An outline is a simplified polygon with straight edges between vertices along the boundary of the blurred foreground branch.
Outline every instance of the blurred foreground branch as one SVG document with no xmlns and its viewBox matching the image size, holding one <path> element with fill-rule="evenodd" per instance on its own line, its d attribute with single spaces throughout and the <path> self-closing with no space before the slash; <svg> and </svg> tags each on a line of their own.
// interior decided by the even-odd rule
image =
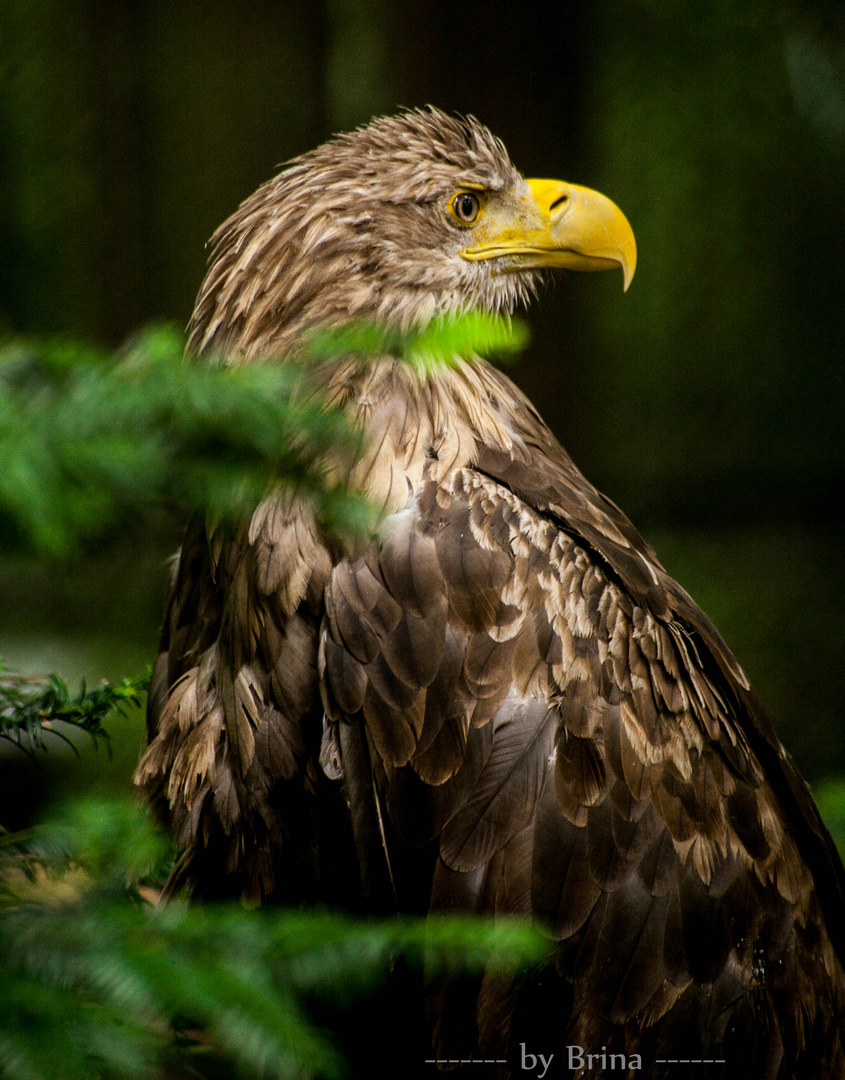
<svg viewBox="0 0 845 1080">
<path fill-rule="evenodd" d="M 231 516 L 258 502 L 274 479 L 296 484 L 314 499 L 329 524 L 353 530 L 362 526 L 362 503 L 321 480 L 320 462 L 327 451 L 341 449 L 354 436 L 340 414 L 322 409 L 317 401 L 296 401 L 299 373 L 290 366 L 263 365 L 224 368 L 185 362 L 181 337 L 166 326 L 143 331 L 116 357 L 78 343 L 11 341 L 0 350 L 0 441 L 4 448 L 4 468 L 0 477 L 0 534 L 7 542 L 46 553 L 64 555 L 118 521 L 132 528 L 139 514 L 155 503 Z"/>
<path fill-rule="evenodd" d="M 362 439 L 339 409 L 328 408 L 307 382 L 308 365 L 350 357 L 374 357 L 394 349 L 420 370 L 451 361 L 454 355 L 510 354 L 521 347 L 525 334 L 521 325 L 472 313 L 456 319 L 437 321 L 422 331 L 402 334 L 364 325 L 314 335 L 309 358 L 302 362 L 227 365 L 186 360 L 182 337 L 167 326 L 146 328 L 115 355 L 85 345 L 57 340 L 12 339 L 0 345 L 0 443 L 5 454 L 0 479 L 0 544 L 63 556 L 118 522 L 131 529 L 149 506 L 156 504 L 238 520 L 254 508 L 273 484 L 289 484 L 314 504 L 318 517 L 329 529 L 357 533 L 376 524 L 375 510 L 341 481 L 328 478 L 326 461 L 350 459 Z"/>
<path fill-rule="evenodd" d="M 48 826 L 0 839 L 0 1074 L 10 1080 L 87 1080 L 94 1077 L 133 1078 L 173 1075 L 198 1077 L 237 1067 L 252 1076 L 272 1078 L 342 1075 L 344 1062 L 330 1035 L 314 1019 L 314 1008 L 324 1018 L 328 1006 L 341 1009 L 384 984 L 398 958 L 430 974 L 478 971 L 492 961 L 508 971 L 539 958 L 545 947 L 538 935 L 521 925 L 466 920 L 358 922 L 345 917 L 265 909 L 251 912 L 237 905 L 189 907 L 175 901 L 160 909 L 148 904 L 167 872 L 167 852 L 161 838 L 148 827 L 142 810 L 129 802 L 91 802 L 73 805 Z"/>
</svg>

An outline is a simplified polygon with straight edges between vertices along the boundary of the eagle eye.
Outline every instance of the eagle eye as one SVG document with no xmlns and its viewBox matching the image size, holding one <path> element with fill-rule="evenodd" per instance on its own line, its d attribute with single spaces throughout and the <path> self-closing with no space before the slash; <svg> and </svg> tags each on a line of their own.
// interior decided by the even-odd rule
<svg viewBox="0 0 845 1080">
<path fill-rule="evenodd" d="M 451 199 L 450 208 L 452 215 L 461 225 L 472 225 L 478 219 L 481 209 L 480 199 L 476 193 L 471 191 L 460 191 Z"/>
</svg>

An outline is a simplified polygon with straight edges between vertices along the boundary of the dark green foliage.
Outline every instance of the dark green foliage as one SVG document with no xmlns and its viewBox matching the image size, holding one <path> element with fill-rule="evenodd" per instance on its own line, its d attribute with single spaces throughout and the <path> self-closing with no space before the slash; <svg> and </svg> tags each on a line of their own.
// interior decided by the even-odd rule
<svg viewBox="0 0 845 1080">
<path fill-rule="evenodd" d="M 0 1075 L 11 1080 L 73 1080 L 133 1077 L 207 1075 L 206 1069 L 235 1068 L 253 1077 L 340 1076 L 345 1066 L 330 1037 L 312 1018 L 313 1003 L 344 1005 L 384 984 L 397 957 L 428 970 L 472 971 L 495 955 L 505 967 L 537 957 L 543 943 L 523 926 L 466 921 L 363 923 L 331 915 L 172 903 L 162 909 L 150 905 L 167 856 L 160 838 L 150 830 L 140 809 L 128 802 L 88 802 L 74 805 L 46 827 L 2 840 L 0 853 Z"/>
<path fill-rule="evenodd" d="M 104 726 L 104 720 L 113 711 L 123 714 L 126 707 L 139 705 L 149 683 L 149 675 L 124 679 L 118 684 L 105 683 L 93 690 L 87 690 L 84 682 L 77 696 L 72 696 L 66 683 L 54 674 L 45 677 L 4 673 L 0 665 L 0 739 L 9 740 L 29 753 L 45 747 L 45 735 L 52 735 L 74 746 L 56 723 L 68 725 L 90 735 L 95 744 L 100 740 L 108 741 L 108 732 Z"/>
<path fill-rule="evenodd" d="M 199 365 L 183 358 L 183 340 L 169 327 L 152 327 L 139 334 L 114 357 L 98 349 L 58 340 L 12 340 L 0 348 L 0 443 L 4 448 L 4 466 L 0 474 L 0 540 L 49 554 L 65 554 L 119 521 L 125 526 L 154 503 L 236 519 L 256 505 L 272 482 L 290 484 L 311 499 L 327 528 L 356 532 L 375 524 L 374 511 L 340 483 L 325 480 L 326 458 L 355 444 L 360 437 L 338 411 L 326 409 L 312 393 L 302 394 L 303 367 L 289 363 L 235 366 Z M 315 360 L 352 352 L 368 356 L 390 345 L 418 367 L 430 367 L 456 353 L 511 353 L 520 347 L 525 337 L 523 327 L 473 313 L 456 320 L 440 321 L 420 333 L 392 334 L 365 325 L 316 337 L 311 350 Z"/>
<path fill-rule="evenodd" d="M 293 367 L 261 366 L 222 368 L 195 365 L 183 360 L 183 340 L 168 327 L 144 330 L 117 356 L 56 340 L 8 343 L 0 353 L 0 441 L 4 447 L 4 468 L 0 477 L 0 522 L 6 536 L 37 550 L 59 555 L 100 534 L 118 519 L 126 523 L 156 501 L 188 510 L 207 508 L 219 515 L 235 514 L 258 501 L 274 477 L 299 486 L 312 496 L 329 525 L 357 529 L 367 520 L 360 501 L 319 481 L 320 465 L 326 452 L 341 447 L 354 436 L 338 414 L 321 409 L 318 403 L 293 400 L 300 377 Z"/>
<path fill-rule="evenodd" d="M 522 321 L 490 315 L 480 311 L 470 311 L 458 317 L 437 317 L 419 331 L 406 332 L 376 324 L 358 322 L 338 329 L 319 331 L 309 338 L 309 357 L 316 361 L 348 353 L 364 358 L 383 355 L 402 356 L 407 363 L 421 372 L 431 371 L 439 365 L 452 363 L 455 357 L 466 357 L 474 354 L 485 357 L 494 357 L 499 361 L 513 357 L 527 345 L 528 328 Z"/>
</svg>

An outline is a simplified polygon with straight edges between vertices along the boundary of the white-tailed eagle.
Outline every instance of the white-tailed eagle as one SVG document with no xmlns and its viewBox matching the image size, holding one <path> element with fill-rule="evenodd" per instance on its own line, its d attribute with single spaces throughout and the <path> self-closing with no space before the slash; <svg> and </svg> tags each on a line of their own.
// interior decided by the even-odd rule
<svg viewBox="0 0 845 1080">
<path fill-rule="evenodd" d="M 335 358 L 311 372 L 314 387 L 367 433 L 362 454 L 347 464 L 349 483 L 384 510 L 377 540 L 345 544 L 324 535 L 307 504 L 285 491 L 272 491 L 239 530 L 197 522 L 189 530 L 174 574 L 149 704 L 149 745 L 137 779 L 185 850 L 178 875 L 200 894 L 325 904 L 356 912 L 469 912 L 531 919 L 550 939 L 549 961 L 540 970 L 431 983 L 427 989 L 431 1060 L 470 1061 L 468 1076 L 523 1074 L 528 1055 L 555 1056 L 550 1075 L 597 1076 L 632 1068 L 650 1076 L 781 1078 L 845 1076 L 845 887 L 842 866 L 808 792 L 733 656 L 707 617 L 668 574 L 626 517 L 583 477 L 532 405 L 504 374 L 472 355 L 423 371 L 389 356 Z M 499 142 L 479 122 L 425 109 L 375 121 L 297 158 L 247 200 L 219 230 L 191 324 L 190 351 L 248 362 L 297 355 L 309 331 L 362 320 L 407 329 L 468 309 L 510 313 L 550 269 L 622 269 L 626 286 L 636 267 L 633 233 L 621 212 L 600 194 L 559 181 L 523 179 Z M 411 1060 L 386 1063 L 397 1076 L 437 1068 Z M 677 1059 L 708 1061 L 678 1073 Z"/>
</svg>

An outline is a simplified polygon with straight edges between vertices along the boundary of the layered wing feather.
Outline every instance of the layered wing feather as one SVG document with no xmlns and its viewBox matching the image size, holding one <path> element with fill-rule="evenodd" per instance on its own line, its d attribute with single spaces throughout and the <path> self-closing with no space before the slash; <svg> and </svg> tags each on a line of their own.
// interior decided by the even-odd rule
<svg viewBox="0 0 845 1080">
<path fill-rule="evenodd" d="M 259 506 L 248 525 L 232 534 L 196 521 L 188 532 L 171 584 L 161 649 L 154 671 L 148 709 L 149 747 L 139 766 L 135 780 L 174 829 L 184 852 L 172 889 L 189 880 L 205 895 L 242 895 L 255 901 L 272 896 L 297 900 L 319 893 L 318 820 L 339 798 L 315 765 L 320 745 L 321 723 L 316 672 L 317 634 L 331 561 L 307 508 L 285 492 L 275 492 Z"/>
<path fill-rule="evenodd" d="M 841 1030 L 845 1022 L 841 868 L 811 800 L 726 645 L 620 512 L 587 483 L 512 383 L 484 365 L 465 365 L 424 388 L 392 363 L 364 395 L 356 368 L 334 388 L 377 431 L 366 460 L 367 485 L 388 510 L 378 541 L 332 557 L 306 507 L 278 491 L 269 496 L 246 527 L 231 534 L 195 523 L 177 564 L 150 699 L 150 745 L 137 777 L 186 848 L 172 887 L 191 879 L 204 894 L 302 901 L 316 898 L 367 911 L 466 911 L 532 919 L 549 936 L 549 961 L 528 975 L 494 965 L 472 987 L 445 977 L 429 982 L 428 1005 L 437 1057 L 513 1058 L 520 1042 L 559 1057 L 569 1043 L 643 1057 L 657 1077 L 681 1044 L 690 1056 L 722 1058 L 762 1076 L 816 1076 L 821 1062 L 845 1072 Z"/>
<path fill-rule="evenodd" d="M 402 871 L 416 859 L 431 869 L 430 909 L 529 915 L 557 942 L 554 977 L 560 989 L 536 997 L 549 1014 L 542 1050 L 560 1055 L 568 1043 L 642 1055 L 648 1062 L 677 1055 L 680 1039 L 689 1055 L 768 1063 L 764 1075 L 813 1075 L 817 1060 L 842 1060 L 843 975 L 821 908 L 820 890 L 799 846 L 800 833 L 789 816 L 801 785 L 788 762 L 749 695 L 747 679 L 709 622 L 665 573 L 626 520 L 571 469 L 530 468 L 510 454 L 481 447 L 477 465 L 439 476 L 435 460 L 405 508 L 387 520 L 378 547 L 335 568 L 328 587 L 320 656 L 324 700 L 331 722 L 359 731 L 369 750 L 367 768 L 376 781 L 374 830 L 358 851 L 391 864 L 393 891 L 403 894 Z M 477 986 L 475 1053 L 512 1054 L 521 1036 L 519 998 L 533 995 L 532 981 L 498 974 Z M 430 988 L 438 1057 L 466 1055 L 466 986 L 450 994 L 448 980 Z M 780 772 L 770 777 L 757 751 L 762 743 L 776 748 Z"/>
</svg>

